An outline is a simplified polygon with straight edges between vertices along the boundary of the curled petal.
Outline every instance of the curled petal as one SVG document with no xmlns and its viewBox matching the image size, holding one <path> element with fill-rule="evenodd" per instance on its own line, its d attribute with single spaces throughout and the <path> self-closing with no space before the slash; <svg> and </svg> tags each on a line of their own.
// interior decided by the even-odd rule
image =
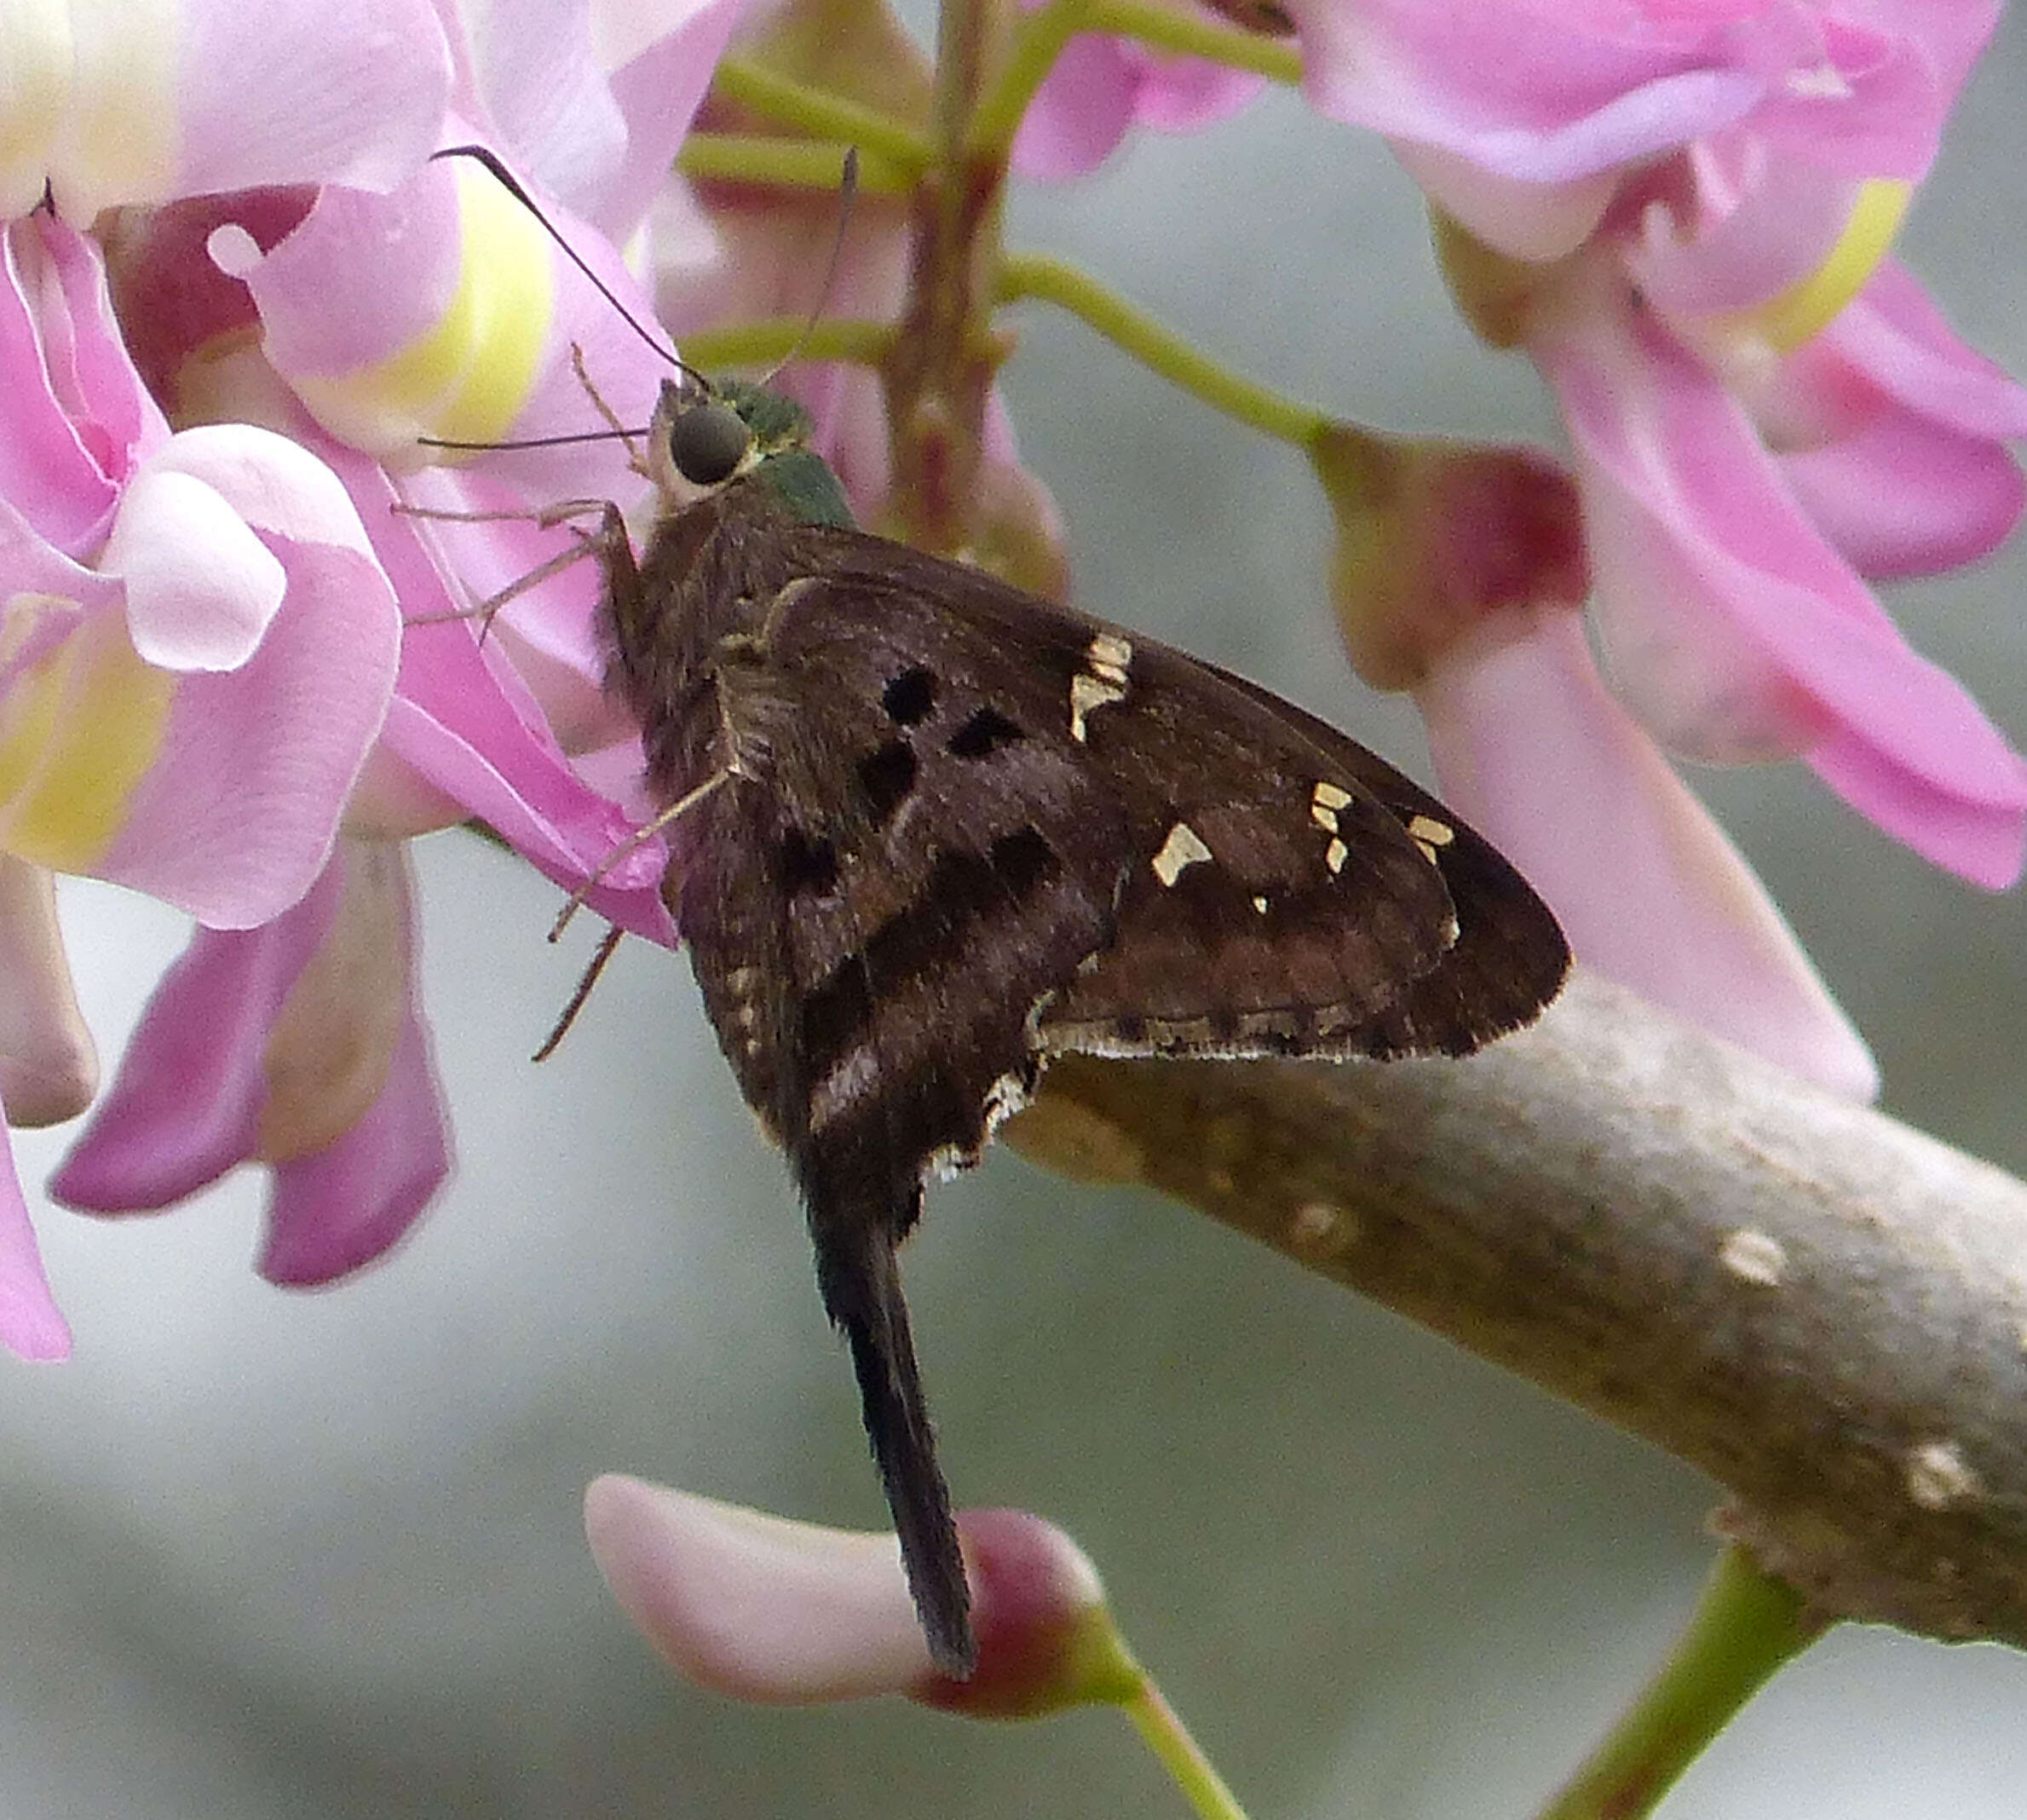
<svg viewBox="0 0 2027 1820">
<path fill-rule="evenodd" d="M 262 314 L 268 358 L 334 437 L 403 470 L 432 461 L 481 462 L 535 498 L 636 498 L 642 486 L 616 441 L 589 442 L 558 450 L 454 454 L 422 446 L 425 437 L 483 444 L 606 429 L 573 356 L 575 348 L 597 396 L 625 423 L 644 427 L 668 366 L 557 246 L 531 210 L 470 158 L 435 162 L 389 196 L 327 188 L 300 225 L 263 255 L 250 240 L 219 239 L 215 251 L 247 285 Z M 643 325 L 653 320 L 649 303 L 608 244 L 555 204 L 539 199 L 546 216 Z"/>
<path fill-rule="evenodd" d="M 1847 1097 L 1867 1101 L 1877 1091 L 1877 1072 L 1864 1043 L 1834 1002 L 1751 868 L 1598 677 L 1579 615 L 1552 610 L 1490 622 L 1433 669 L 1416 691 L 1446 798 L 1513 860 L 1554 908 L 1580 960 L 1707 1029 Z"/>
<path fill-rule="evenodd" d="M 1439 147 L 1481 169 L 1531 183 L 1565 183 L 1674 147 L 1742 118 L 1765 95 L 1771 72 L 1725 56 L 1719 31 L 1684 9 L 1555 9 L 1512 0 L 1466 5 L 1393 0 L 1351 7 L 1330 0 L 1287 0 L 1304 45 L 1305 93 L 1321 112 L 1396 139 Z"/>
<path fill-rule="evenodd" d="M 35 534 L 71 558 L 88 561 L 98 548 L 134 463 L 169 433 L 126 353 L 108 298 L 101 258 L 95 244 L 47 213 L 37 213 L 0 231 L 0 495 Z"/>
<path fill-rule="evenodd" d="M 125 584 L 130 631 L 137 654 L 158 668 L 220 671 L 238 669 L 253 654 L 286 592 L 284 567 L 216 491 L 187 474 L 143 470 L 126 489 L 99 568 Z"/>
<path fill-rule="evenodd" d="M 449 1153 L 441 1102 L 412 993 L 413 956 L 406 863 L 394 850 L 353 845 L 295 908 L 262 928 L 240 932 L 199 930 L 153 997 L 112 1086 L 51 1187 L 66 1204 L 104 1214 L 158 1209 L 187 1196 L 244 1161 L 266 1161 L 275 1174 L 262 1271 L 275 1281 L 309 1284 L 346 1273 L 381 1253 L 407 1230 L 449 1169 Z"/>
</svg>

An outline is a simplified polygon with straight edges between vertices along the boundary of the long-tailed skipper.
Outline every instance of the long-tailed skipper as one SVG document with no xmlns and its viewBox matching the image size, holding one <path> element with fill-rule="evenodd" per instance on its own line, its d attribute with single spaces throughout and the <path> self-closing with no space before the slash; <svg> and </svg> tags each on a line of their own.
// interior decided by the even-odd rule
<svg viewBox="0 0 2027 1820">
<path fill-rule="evenodd" d="M 1437 802 L 1363 747 L 1264 690 L 1139 636 L 855 527 L 798 406 L 757 387 L 666 382 L 649 440 L 665 510 L 637 562 L 614 510 L 602 533 L 612 659 L 607 679 L 641 723 L 653 792 L 676 804 L 665 896 L 689 950 L 710 1017 L 746 1097 L 786 1151 L 805 1202 L 825 1308 L 846 1336 L 913 1592 L 937 1666 L 963 1676 L 975 1660 L 965 1578 L 915 1358 L 895 1253 L 919 1214 L 925 1177 L 971 1165 L 997 1125 L 1027 1098 L 1051 1053 L 1247 1058 L 1463 1054 L 1533 1018 L 1560 986 L 1569 957 L 1553 917 L 1509 865 Z"/>
<path fill-rule="evenodd" d="M 837 477 L 811 449 L 801 407 L 771 391 L 681 371 L 663 385 L 645 462 L 662 506 L 639 557 L 613 505 L 591 539 L 604 567 L 608 683 L 636 717 L 672 855 L 663 887 L 723 1047 L 747 1099 L 787 1153 L 807 1210 L 825 1309 L 846 1337 L 912 1592 L 937 1667 L 961 1678 L 975 1663 L 966 1582 L 918 1372 L 895 1252 L 920 1213 L 925 1178 L 967 1166 L 1034 1089 L 1049 1056 L 1354 1058 L 1466 1053 L 1532 1019 L 1559 988 L 1569 957 L 1552 914 L 1494 850 L 1396 770 L 1328 725 L 1235 676 L 965 567 L 855 529 Z"/>
</svg>

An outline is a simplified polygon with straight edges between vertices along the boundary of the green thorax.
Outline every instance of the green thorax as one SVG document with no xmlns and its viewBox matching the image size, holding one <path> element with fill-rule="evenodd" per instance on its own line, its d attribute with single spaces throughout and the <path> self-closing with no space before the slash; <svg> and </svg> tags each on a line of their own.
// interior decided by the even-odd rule
<svg viewBox="0 0 2027 1820">
<path fill-rule="evenodd" d="M 856 524 L 834 471 L 808 444 L 813 426 L 806 411 L 797 401 L 749 382 L 726 379 L 713 385 L 719 401 L 731 408 L 746 425 L 751 435 L 753 452 L 745 472 L 763 486 L 785 513 L 799 522 L 852 527 Z"/>
</svg>

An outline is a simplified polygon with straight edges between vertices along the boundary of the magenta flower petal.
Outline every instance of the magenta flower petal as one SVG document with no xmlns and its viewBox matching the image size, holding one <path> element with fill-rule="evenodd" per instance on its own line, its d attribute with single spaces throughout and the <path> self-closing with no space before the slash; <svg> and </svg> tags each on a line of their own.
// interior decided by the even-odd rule
<svg viewBox="0 0 2027 1820">
<path fill-rule="evenodd" d="M 1556 911 L 1581 961 L 1691 1022 L 1847 1097 L 1866 1101 L 1877 1091 L 1877 1073 L 1865 1044 L 1831 998 L 1756 875 L 1598 678 L 1578 614 L 1552 610 L 1495 619 L 1448 653 L 1416 691 L 1445 798 L 1516 862 Z"/>
<path fill-rule="evenodd" d="M 1857 10 L 1774 0 L 1733 0 L 1691 7 L 1601 6 L 1586 0 L 1289 0 L 1305 49 L 1305 90 L 1320 112 L 1396 139 L 1439 149 L 1482 170 L 1532 183 L 1558 184 L 1639 164 L 1729 129 L 1748 130 L 1779 151 L 1851 176 L 1917 179 L 1927 170 L 1948 107 L 1998 16 L 1993 0 L 1943 7 L 1904 3 Z"/>
<path fill-rule="evenodd" d="M 1903 267 L 1890 260 L 1882 262 L 1861 291 L 1826 330 L 1817 343 L 1825 359 L 1847 365 L 1878 390 L 1913 412 L 1961 434 L 1994 441 L 2027 438 L 2027 388 L 1960 339 L 1919 283 Z"/>
<path fill-rule="evenodd" d="M 1988 885 L 2007 881 L 2027 820 L 2027 769 L 1955 680 L 1909 650 L 1859 579 L 1801 514 L 1744 415 L 1700 364 L 1638 314 L 1598 308 L 1544 331 L 1530 345 L 1558 392 L 1576 446 L 1596 565 L 1598 613 L 1618 685 L 1643 721 L 1673 748 L 1715 759 L 1826 754 L 1826 782 L 1852 781 L 1885 828 L 1936 861 Z M 1949 809 L 1918 823 L 1915 804 Z"/>
<path fill-rule="evenodd" d="M 109 1089 L 101 1097 L 82 1137 L 50 1182 L 52 1195 L 67 1206 L 103 1214 L 160 1209 L 191 1195 L 256 1154 L 267 1090 L 263 1065 L 268 1039 L 296 982 L 331 928 L 340 893 L 337 878 L 329 873 L 290 910 L 259 927 L 245 930 L 196 929 L 186 951 L 168 970 L 149 1001 Z"/>
<path fill-rule="evenodd" d="M 440 1097 L 413 995 L 410 894 L 406 864 L 395 850 L 354 843 L 292 910 L 257 930 L 199 930 L 156 990 L 110 1088 L 50 1188 L 64 1204 L 102 1214 L 155 1210 L 187 1197 L 243 1162 L 265 1161 L 274 1173 L 262 1274 L 291 1285 L 327 1281 L 375 1258 L 407 1230 L 446 1174 L 451 1159 Z"/>
<path fill-rule="evenodd" d="M 1288 0 L 1305 49 L 1305 94 L 1322 113 L 1395 138 L 1440 147 L 1482 169 L 1534 183 L 1563 183 L 1669 149 L 1737 121 L 1763 98 L 1771 76 L 1760 46 L 1725 42 L 1722 27 L 1738 14 L 1762 11 L 1756 4 L 1696 9 L 1613 9 L 1501 0 L 1428 4 L 1423 0 L 1384 0 L 1352 6 L 1338 0 Z M 1735 60 L 1726 51 L 1761 53 Z"/>
<path fill-rule="evenodd" d="M 447 1121 L 423 1027 L 411 1007 L 383 1090 L 363 1118 L 321 1150 L 275 1164 L 267 1239 L 258 1264 L 261 1275 L 279 1285 L 307 1286 L 328 1282 L 373 1261 L 406 1235 L 448 1176 L 452 1162 Z"/>
<path fill-rule="evenodd" d="M 248 286 L 261 312 L 267 358 L 333 436 L 400 469 L 443 458 L 419 446 L 425 435 L 483 442 L 602 430 L 605 426 L 572 364 L 573 345 L 603 400 L 624 421 L 644 427 L 668 366 L 562 253 L 531 213 L 470 159 L 432 163 L 389 195 L 326 188 L 301 223 L 263 255 L 248 239 L 220 240 L 216 249 Z M 635 498 L 642 487 L 616 442 L 473 457 L 541 503 L 563 498 Z M 653 320 L 650 302 L 607 240 L 554 201 L 538 196 L 547 217 L 643 325 Z"/>
<path fill-rule="evenodd" d="M 1888 408 L 1855 432 L 1817 447 L 1784 452 L 1777 458 L 1782 477 L 1805 515 L 1845 560 L 1868 579 L 1888 579 L 1932 574 L 1978 560 L 1994 550 L 2014 528 L 2027 502 L 2027 481 L 2003 444 L 1963 434 L 1906 412 Z"/>
<path fill-rule="evenodd" d="M 145 448 L 167 437 L 168 429 L 124 353 L 107 295 L 102 262 L 95 245 L 44 212 L 8 224 L 0 237 L 6 279 L 0 287 L 0 495 L 40 538 L 64 554 L 83 561 L 95 551 L 118 500 L 120 485 Z"/>
<path fill-rule="evenodd" d="M 94 872 L 177 905 L 213 926 L 245 928 L 272 919 L 307 891 L 328 858 L 341 811 L 382 724 L 393 690 L 400 637 L 396 602 L 341 485 L 304 450 L 261 430 L 223 425 L 181 434 L 192 441 L 191 465 L 222 485 L 252 489 L 233 502 L 252 514 L 248 527 L 278 561 L 287 579 L 287 599 L 250 658 L 236 670 L 181 676 L 170 700 L 159 755 L 134 792 L 127 821 Z M 256 446 L 262 458 L 234 479 L 233 472 Z"/>
<path fill-rule="evenodd" d="M 1073 38 L 1059 56 L 1022 120 L 1011 152 L 1013 166 L 1022 176 L 1039 181 L 1058 181 L 1086 174 L 1101 165 L 1136 124 L 1170 132 L 1187 131 L 1217 124 L 1247 106 L 1264 88 L 1264 79 L 1198 59 L 1160 53 L 1132 41 L 1102 34 L 1083 34 Z"/>
<path fill-rule="evenodd" d="M 325 943 L 322 980 L 310 988 L 308 970 L 300 977 L 262 1058 L 271 1093 L 261 1126 L 261 1155 L 274 1172 L 268 1232 L 258 1269 L 272 1282 L 301 1286 L 326 1282 L 375 1259 L 406 1234 L 448 1175 L 452 1161 L 447 1125 L 426 1029 L 416 1003 L 412 890 L 404 849 L 354 843 L 349 849 L 337 936 L 349 939 Z M 389 1054 L 386 1026 L 396 1025 Z M 346 1059 L 364 1055 L 365 1068 Z"/>
<path fill-rule="evenodd" d="M 71 1333 L 56 1305 L 43 1265 L 3 1125 L 0 1126 L 0 1344 L 22 1358 L 37 1362 L 60 1361 L 70 1356 Z"/>
</svg>

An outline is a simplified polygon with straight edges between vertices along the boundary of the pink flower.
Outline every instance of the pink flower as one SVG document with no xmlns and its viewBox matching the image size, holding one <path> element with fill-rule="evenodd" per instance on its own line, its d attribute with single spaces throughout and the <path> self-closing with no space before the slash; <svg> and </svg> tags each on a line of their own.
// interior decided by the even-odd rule
<svg viewBox="0 0 2027 1820">
<path fill-rule="evenodd" d="M 8 283 L 0 287 L 0 577 L 9 604 L 9 655 L 0 674 L 0 850 L 14 862 L 104 877 L 166 899 L 215 927 L 250 927 L 301 897 L 321 869 L 392 693 L 400 635 L 395 602 L 346 492 L 327 469 L 288 440 L 241 424 L 170 432 L 122 348 L 95 245 L 60 221 L 39 214 L 3 230 Z M 59 1343 L 12 1175 L 0 1195 L 0 1224 L 19 1229 L 0 1249 L 0 1341 L 44 1356 Z M 13 926 L 27 1022 L 47 1033 L 62 1023 L 33 1010 L 69 1004 L 68 975 L 43 919 L 30 917 Z M 18 1085 L 8 1096 L 15 1118 L 48 1113 L 51 1097 Z M 45 1036 L 35 1080 L 60 1080 L 64 1068 Z"/>
<path fill-rule="evenodd" d="M 1031 1717 L 1077 1705 L 1133 1699 L 1145 1680 L 1114 1631 L 1095 1567 L 1062 1530 L 1024 1512 L 1000 1510 L 961 1512 L 956 1520 L 971 1592 L 980 1660 L 970 1681 L 953 1682 L 933 1669 L 903 1575 L 895 1537 L 818 1528 L 615 1475 L 596 1480 L 585 1495 L 585 1526 L 594 1556 L 617 1601 L 658 1652 L 689 1680 L 730 1696 L 768 1704 L 802 1704 L 895 1693 L 974 1717 Z"/>
<path fill-rule="evenodd" d="M 1298 3 L 1313 101 L 1327 112 L 1382 130 L 1450 217 L 1448 265 L 1462 303 L 1489 339 L 1525 345 L 1555 388 L 1575 446 L 1601 628 L 1622 698 L 1672 751 L 1719 761 L 1802 757 L 1845 799 L 1934 861 L 1992 887 L 2017 877 L 2027 841 L 2027 768 L 1955 682 L 1908 649 L 1860 578 L 1926 573 L 1984 554 L 2011 528 L 2027 495 L 2003 440 L 2027 434 L 2027 393 L 1958 343 L 1907 277 L 1878 262 L 1997 10 L 1990 5 L 1811 5 L 1777 0 L 1656 10 L 1520 3 L 1441 7 Z"/>
<path fill-rule="evenodd" d="M 200 922 L 58 1188 L 104 1212 L 164 1205 L 246 1160 L 274 1171 L 266 1275 L 314 1282 L 359 1266 L 405 1231 L 448 1168 L 448 1145 L 411 985 L 406 874 L 386 841 L 478 815 L 573 890 L 631 833 L 638 744 L 600 696 L 596 565 L 563 562 L 479 629 L 470 609 L 574 544 L 567 530 L 406 515 L 398 507 L 498 514 L 555 499 L 558 464 L 509 454 L 425 475 L 422 435 L 481 441 L 599 424 L 570 354 L 579 345 L 600 395 L 640 423 L 665 370 L 519 204 L 473 163 L 423 163 L 436 144 L 524 132 L 533 164 L 598 222 L 595 229 L 550 199 L 549 217 L 649 320 L 606 234 L 629 233 L 657 192 L 742 0 L 709 0 L 667 27 L 595 26 L 589 8 L 507 12 L 477 32 L 450 8 L 371 0 L 367 10 L 195 9 L 170 57 L 142 32 L 74 69 L 58 38 L 20 45 L 25 165 L 0 173 L 31 206 L 49 181 L 57 205 L 6 230 L 11 287 L 1 299 L 0 544 L 14 604 L 0 690 L 0 869 L 21 861 L 116 878 L 189 909 Z M 75 1112 L 93 1068 L 36 888 L 0 898 L 22 1041 L 3 1086 L 16 1117 Z M 46 1356 L 65 1343 L 10 1174 L 0 1170 L 0 1343 Z M 627 855 L 588 898 L 624 926 L 670 942 L 656 848 Z M 247 116 L 248 90 L 227 74 L 252 58 L 290 68 L 314 102 Z M 612 444 L 572 452 L 569 489 L 625 499 L 639 487 Z M 96 244 L 66 224 L 107 205 L 115 319 Z"/>
</svg>

